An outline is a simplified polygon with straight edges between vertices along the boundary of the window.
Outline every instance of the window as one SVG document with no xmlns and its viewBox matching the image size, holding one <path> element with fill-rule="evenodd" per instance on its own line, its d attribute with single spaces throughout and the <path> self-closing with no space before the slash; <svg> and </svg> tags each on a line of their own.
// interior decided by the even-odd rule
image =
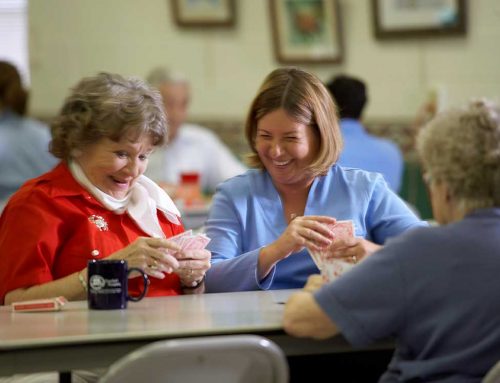
<svg viewBox="0 0 500 383">
<path fill-rule="evenodd" d="M 29 69 L 28 44 L 28 17 L 27 0 L 2 0 L 0 3 L 0 60 L 9 61 L 17 67 L 23 79 L 25 86 L 29 84 L 30 80 Z"/>
</svg>

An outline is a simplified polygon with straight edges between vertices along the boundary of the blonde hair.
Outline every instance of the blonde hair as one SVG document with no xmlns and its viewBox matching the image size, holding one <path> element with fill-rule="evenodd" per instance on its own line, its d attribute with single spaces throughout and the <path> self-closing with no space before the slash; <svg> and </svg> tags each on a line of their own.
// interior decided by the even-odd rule
<svg viewBox="0 0 500 383">
<path fill-rule="evenodd" d="M 73 88 L 72 92 L 65 102 L 59 115 L 51 124 L 52 140 L 50 152 L 59 158 L 69 160 L 74 149 L 80 149 L 103 138 L 108 138 L 116 142 L 130 134 L 137 138 L 145 134 L 150 135 L 153 140 L 153 145 L 160 146 L 167 140 L 167 123 L 161 97 L 158 91 L 152 89 L 141 80 L 137 78 L 125 78 L 117 74 L 101 73 L 95 76 L 84 78 Z"/>
<path fill-rule="evenodd" d="M 343 145 L 338 120 L 337 109 L 328 91 L 320 80 L 314 75 L 302 69 L 292 67 L 277 69 L 271 72 L 265 79 L 251 105 L 246 121 L 245 132 L 248 143 L 252 151 L 247 160 L 250 166 L 265 169 L 259 157 L 255 145 L 255 141 L 258 123 L 261 118 L 275 110 L 282 109 L 293 119 L 299 123 L 310 126 L 319 138 L 320 147 L 315 158 L 307 170 L 314 176 L 326 174 L 328 170 L 337 160 Z"/>
<path fill-rule="evenodd" d="M 479 208 L 500 207 L 500 110 L 499 105 L 487 100 L 472 101 L 466 108 L 450 110 L 440 114 L 428 123 L 420 132 L 417 139 L 417 148 L 424 167 L 432 180 L 437 182 L 442 181 L 447 184 L 453 197 L 457 200 L 460 211 L 465 214 Z"/>
</svg>

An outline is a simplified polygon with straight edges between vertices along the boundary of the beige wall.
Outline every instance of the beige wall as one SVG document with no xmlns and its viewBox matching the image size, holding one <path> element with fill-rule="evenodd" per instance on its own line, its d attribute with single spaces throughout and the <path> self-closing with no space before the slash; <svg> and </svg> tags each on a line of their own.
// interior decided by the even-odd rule
<svg viewBox="0 0 500 383">
<path fill-rule="evenodd" d="M 194 91 L 191 117 L 197 119 L 243 119 L 253 95 L 266 74 L 279 65 L 273 57 L 268 0 L 236 0 L 237 20 L 235 28 L 207 31 L 179 29 L 173 22 L 169 0 L 29 0 L 30 52 L 32 86 L 31 113 L 38 115 L 51 115 L 57 112 L 70 86 L 83 76 L 104 70 L 129 75 L 145 76 L 151 67 L 164 63 L 191 76 Z M 459 104 L 473 96 L 500 97 L 500 0 L 469 0 L 467 36 L 432 40 L 419 39 L 378 42 L 373 36 L 370 0 L 340 0 L 342 16 L 345 56 L 343 64 L 304 65 L 327 81 L 334 73 L 345 72 L 365 78 L 370 86 L 370 103 L 366 116 L 370 118 L 410 118 L 432 88 L 439 87 L 449 104 Z"/>
</svg>

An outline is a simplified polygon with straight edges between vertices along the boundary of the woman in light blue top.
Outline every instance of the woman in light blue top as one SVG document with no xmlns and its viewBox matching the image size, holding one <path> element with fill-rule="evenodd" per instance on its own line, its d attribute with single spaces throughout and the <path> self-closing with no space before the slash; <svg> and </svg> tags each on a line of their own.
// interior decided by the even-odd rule
<svg viewBox="0 0 500 383">
<path fill-rule="evenodd" d="M 294 288 L 303 287 L 308 276 L 319 271 L 306 249 L 317 250 L 332 243 L 333 235 L 326 226 L 340 220 L 354 220 L 356 239 L 334 241 L 335 255 L 356 262 L 377 249 L 390 237 L 395 236 L 413 227 L 424 225 L 397 195 L 391 191 L 381 175 L 335 165 L 342 147 L 342 142 L 335 105 L 323 84 L 316 76 L 297 68 L 282 68 L 274 71 L 266 78 L 251 106 L 246 125 L 246 137 L 253 152 L 249 162 L 255 168 L 220 185 L 214 199 L 206 226 L 207 235 L 213 239 L 208 246 L 212 254 L 213 265 L 206 276 L 206 292 Z"/>
<path fill-rule="evenodd" d="M 28 92 L 23 88 L 20 75 L 15 66 L 5 61 L 0 61 L 0 212 L 4 203 L 24 182 L 49 170 L 60 161 L 49 153 L 50 132 L 47 126 L 40 122 L 26 116 L 26 111 Z"/>
</svg>

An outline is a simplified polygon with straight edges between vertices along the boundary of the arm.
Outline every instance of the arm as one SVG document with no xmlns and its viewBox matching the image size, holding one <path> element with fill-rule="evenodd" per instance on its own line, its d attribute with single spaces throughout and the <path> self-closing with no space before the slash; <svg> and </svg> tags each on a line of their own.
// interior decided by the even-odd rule
<svg viewBox="0 0 500 383">
<path fill-rule="evenodd" d="M 110 255 L 107 259 L 121 259 L 126 260 L 130 268 L 135 267 L 142 269 L 150 276 L 161 279 L 165 278 L 165 273 L 170 273 L 179 268 L 179 263 L 174 256 L 165 251 L 179 252 L 180 256 L 186 257 L 185 253 L 178 251 L 181 249 L 177 245 L 165 239 L 159 238 L 139 237 L 130 245 Z M 86 285 L 82 281 L 87 281 L 87 267 L 78 272 L 56 279 L 42 283 L 32 285 L 28 287 L 22 287 L 8 291 L 5 296 L 5 304 L 10 304 L 17 301 L 23 301 L 42 298 L 48 298 L 63 295 L 69 300 L 79 300 L 86 299 Z M 50 270 L 51 276 L 53 271 L 51 266 Z"/>
<path fill-rule="evenodd" d="M 207 222 L 207 234 L 213 241 L 207 246 L 212 252 L 212 267 L 207 274 L 207 287 L 209 292 L 252 290 L 267 288 L 271 285 L 273 278 L 273 271 L 276 263 L 306 246 L 316 247 L 322 240 L 326 245 L 331 240 L 327 237 L 331 234 L 321 222 L 331 223 L 335 222 L 334 218 L 313 216 L 305 217 L 300 217 L 292 221 L 280 237 L 276 239 L 275 228 L 270 227 L 269 220 L 263 215 L 267 214 L 259 208 L 259 201 L 254 197 L 250 198 L 247 194 L 248 184 L 241 185 L 236 182 L 238 178 L 223 186 L 214 198 L 209 218 Z M 238 187 L 243 190 L 235 191 Z"/>
<path fill-rule="evenodd" d="M 305 247 L 317 251 L 319 251 L 326 246 L 330 245 L 333 238 L 332 234 L 328 229 L 326 225 L 336 223 L 334 218 L 323 216 L 302 216 L 294 219 L 290 222 L 284 232 L 278 239 L 262 249 L 259 254 L 258 267 L 258 274 L 260 278 L 265 278 L 279 261 L 286 258 L 293 253 L 300 251 Z"/>
<path fill-rule="evenodd" d="M 311 337 L 317 339 L 322 339 L 331 337 L 339 333 L 339 329 L 336 326 L 318 304 L 313 296 L 313 292 L 322 286 L 321 277 L 317 275 L 312 275 L 303 290 L 292 295 L 287 302 L 285 306 L 283 326 L 286 332 L 291 335 L 298 337 Z"/>
</svg>

